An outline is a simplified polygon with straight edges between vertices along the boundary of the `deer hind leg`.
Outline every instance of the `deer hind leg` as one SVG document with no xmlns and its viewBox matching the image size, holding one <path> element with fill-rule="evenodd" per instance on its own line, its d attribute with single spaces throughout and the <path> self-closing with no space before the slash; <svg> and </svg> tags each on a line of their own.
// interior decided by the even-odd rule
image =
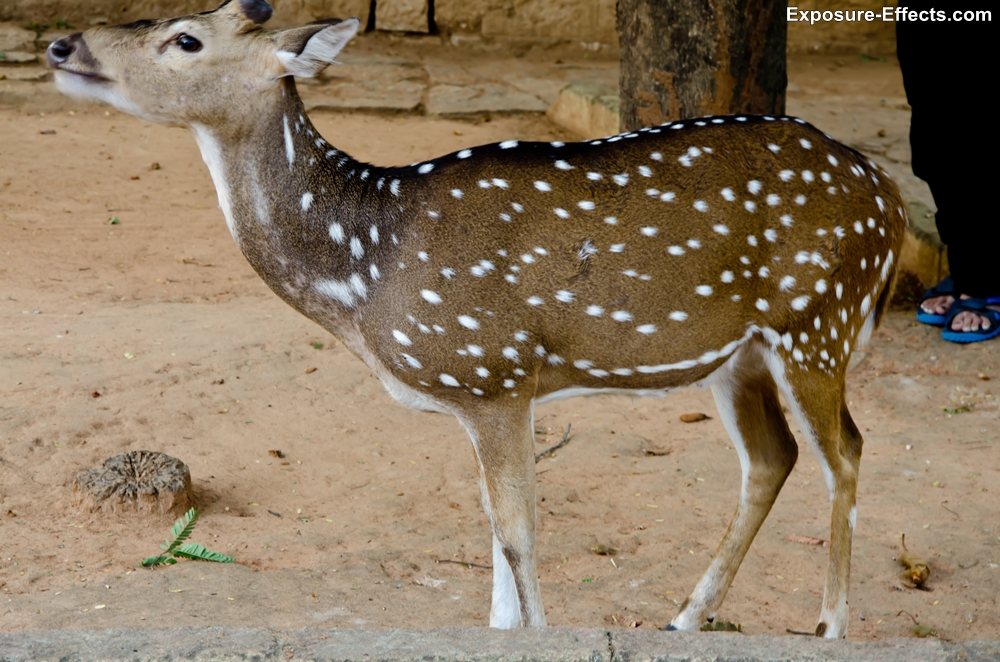
<svg viewBox="0 0 1000 662">
<path fill-rule="evenodd" d="M 493 585 L 490 627 L 508 629 L 520 626 L 545 627 L 545 619 L 537 576 L 535 552 L 535 470 L 533 436 L 533 415 L 528 401 L 516 406 L 478 406 L 474 413 L 460 417 L 471 437 L 480 469 L 482 502 L 493 532 Z"/>
<path fill-rule="evenodd" d="M 775 355 L 771 361 L 772 371 L 803 432 L 816 452 L 825 476 L 832 506 L 829 559 L 821 611 L 815 635 L 833 639 L 846 637 L 848 624 L 848 594 L 853 530 L 856 519 L 856 490 L 863 439 L 847 408 L 844 391 L 844 371 L 821 371 L 814 367 L 782 359 Z"/>
<path fill-rule="evenodd" d="M 739 455 L 742 474 L 740 497 L 736 511 L 722 540 L 708 568 L 667 629 L 682 630 L 695 630 L 714 618 L 745 555 L 796 461 L 798 450 L 781 409 L 775 383 L 755 351 L 747 349 L 734 357 L 713 379 L 712 390 L 721 419 Z"/>
</svg>

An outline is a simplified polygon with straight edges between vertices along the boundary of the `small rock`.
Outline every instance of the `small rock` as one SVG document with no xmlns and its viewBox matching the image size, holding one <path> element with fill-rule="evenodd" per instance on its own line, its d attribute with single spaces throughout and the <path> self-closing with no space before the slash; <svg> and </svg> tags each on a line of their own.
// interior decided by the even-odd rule
<svg viewBox="0 0 1000 662">
<path fill-rule="evenodd" d="M 193 500 L 190 471 L 186 465 L 178 459 L 159 452 L 140 450 L 126 452 L 107 459 L 100 467 L 79 472 L 74 481 L 74 487 L 81 506 L 93 512 L 99 511 L 109 513 L 134 512 L 155 514 L 182 513 L 192 506 Z"/>
<path fill-rule="evenodd" d="M 707 420 L 711 417 L 701 412 L 690 412 L 679 415 L 680 420 L 685 423 L 690 423 L 699 422 L 705 420 Z"/>
</svg>

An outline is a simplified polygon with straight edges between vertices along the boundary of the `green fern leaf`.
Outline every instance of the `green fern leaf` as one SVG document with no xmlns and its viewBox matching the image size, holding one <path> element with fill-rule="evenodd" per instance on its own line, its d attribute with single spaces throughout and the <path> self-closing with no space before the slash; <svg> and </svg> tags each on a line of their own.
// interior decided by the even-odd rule
<svg viewBox="0 0 1000 662">
<path fill-rule="evenodd" d="M 171 552 L 175 556 L 185 558 L 223 563 L 232 563 L 234 559 L 231 556 L 210 550 L 200 544 L 194 543 L 188 543 L 178 547 Z"/>
<path fill-rule="evenodd" d="M 159 555 L 144 559 L 140 564 L 144 567 L 153 567 L 161 565 L 171 565 L 177 562 L 175 558 L 165 555 Z"/>
<path fill-rule="evenodd" d="M 193 531 L 196 525 L 198 517 L 198 512 L 196 508 L 191 508 L 181 517 L 177 519 L 171 528 L 171 533 L 173 540 L 169 542 L 165 549 L 166 553 L 170 554 L 189 538 Z"/>
</svg>

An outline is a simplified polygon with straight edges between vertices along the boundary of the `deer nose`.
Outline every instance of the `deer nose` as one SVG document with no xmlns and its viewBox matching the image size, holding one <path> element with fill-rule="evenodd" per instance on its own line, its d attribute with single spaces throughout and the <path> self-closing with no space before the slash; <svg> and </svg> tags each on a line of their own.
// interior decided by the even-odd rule
<svg viewBox="0 0 1000 662">
<path fill-rule="evenodd" d="M 76 49 L 76 43 L 80 34 L 74 34 L 59 39 L 51 43 L 48 48 L 46 54 L 49 64 L 53 66 L 66 62 Z"/>
</svg>

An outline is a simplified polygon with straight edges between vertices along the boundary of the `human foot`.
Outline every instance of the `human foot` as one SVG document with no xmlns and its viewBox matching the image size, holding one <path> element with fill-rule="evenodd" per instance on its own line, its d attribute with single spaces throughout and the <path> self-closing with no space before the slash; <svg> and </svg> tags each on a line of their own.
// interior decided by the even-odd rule
<svg viewBox="0 0 1000 662">
<path fill-rule="evenodd" d="M 919 305 L 916 318 L 918 322 L 934 326 L 944 326 L 947 321 L 949 312 L 953 307 L 957 293 L 954 289 L 954 284 L 949 276 L 935 286 L 925 292 Z"/>
<path fill-rule="evenodd" d="M 989 339 L 1000 335 L 1000 297 L 982 298 L 974 298 L 961 294 L 946 322 L 946 328 L 941 335 L 944 339 L 952 342 L 965 343 L 976 342 Z"/>
</svg>

